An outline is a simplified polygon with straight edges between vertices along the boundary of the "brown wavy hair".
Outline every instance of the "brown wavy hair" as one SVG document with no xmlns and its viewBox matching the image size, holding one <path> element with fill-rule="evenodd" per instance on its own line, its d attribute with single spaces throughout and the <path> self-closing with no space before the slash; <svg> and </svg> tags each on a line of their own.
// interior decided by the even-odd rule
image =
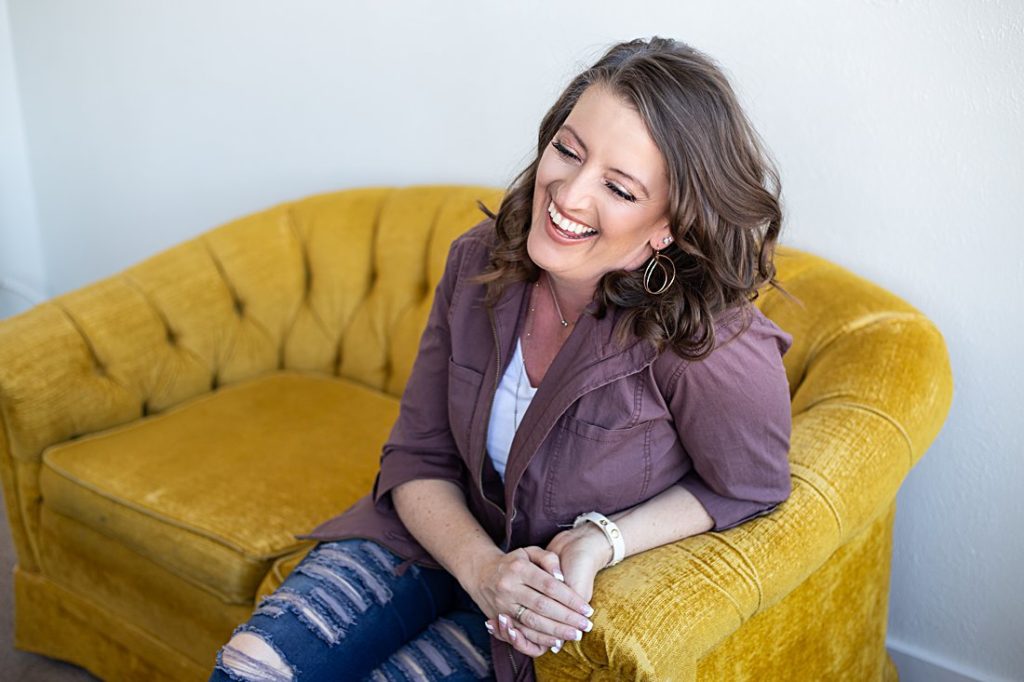
<svg viewBox="0 0 1024 682">
<path fill-rule="evenodd" d="M 661 352 L 668 344 L 682 357 L 700 361 L 715 349 L 715 323 L 728 311 L 740 308 L 746 317 L 738 335 L 751 325 L 750 303 L 757 299 L 759 287 L 767 283 L 793 298 L 775 281 L 774 253 L 782 222 L 779 175 L 763 143 L 745 115 L 725 75 L 711 58 L 684 43 L 656 36 L 647 41 L 636 39 L 614 45 L 594 64 L 573 79 L 541 121 L 536 158 L 510 183 L 496 215 L 478 200 L 479 209 L 495 221 L 497 244 L 491 249 L 489 267 L 473 280 L 486 285 L 485 306 L 493 306 L 507 283 L 538 280 L 540 269 L 527 254 L 527 236 L 531 226 L 534 188 L 540 157 L 585 90 L 593 84 L 604 84 L 640 115 L 667 164 L 670 191 L 669 216 L 673 243 L 659 252 L 675 262 L 676 280 L 662 295 L 649 295 L 643 285 L 645 266 L 633 271 L 618 269 L 603 274 L 595 291 L 596 317 L 603 317 L 611 304 L 625 309 L 614 336 L 624 346 L 632 334 L 650 340 Z M 657 291 L 663 282 L 650 284 Z"/>
</svg>

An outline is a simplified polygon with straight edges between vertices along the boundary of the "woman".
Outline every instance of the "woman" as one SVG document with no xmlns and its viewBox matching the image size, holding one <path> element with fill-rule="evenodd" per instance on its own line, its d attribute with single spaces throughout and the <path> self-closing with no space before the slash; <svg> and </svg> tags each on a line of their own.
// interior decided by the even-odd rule
<svg viewBox="0 0 1024 682">
<path fill-rule="evenodd" d="M 762 284 L 775 285 L 773 255 L 781 224 L 778 179 L 725 78 L 709 58 L 681 43 L 657 37 L 618 44 L 570 84 L 541 123 L 538 156 L 510 187 L 497 215 L 492 214 L 453 242 L 372 492 L 306 536 L 320 542 L 221 650 L 211 680 L 372 679 L 533 680 L 533 659 L 581 638 L 594 626 L 591 600 L 596 573 L 631 555 L 708 530 L 724 530 L 772 511 L 789 496 L 790 395 L 782 358 L 793 340 L 752 305 Z"/>
</svg>

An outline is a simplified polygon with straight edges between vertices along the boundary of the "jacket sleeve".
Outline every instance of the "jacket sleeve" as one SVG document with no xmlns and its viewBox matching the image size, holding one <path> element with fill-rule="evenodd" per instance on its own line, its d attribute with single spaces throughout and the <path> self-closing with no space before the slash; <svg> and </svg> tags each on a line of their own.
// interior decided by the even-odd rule
<svg viewBox="0 0 1024 682">
<path fill-rule="evenodd" d="M 449 313 L 463 252 L 474 247 L 472 240 L 457 238 L 449 249 L 444 271 L 435 291 L 427 323 L 419 342 L 418 352 L 400 402 L 399 414 L 382 449 L 380 468 L 372 489 L 373 503 L 380 512 L 387 512 L 394 509 L 390 491 L 399 484 L 416 479 L 440 479 L 452 481 L 467 493 L 468 473 L 450 430 L 447 407 L 448 369 L 450 351 Z"/>
<path fill-rule="evenodd" d="M 755 321 L 744 333 L 717 348 L 701 362 L 683 361 L 671 383 L 674 388 L 669 404 L 680 440 L 694 467 L 677 482 L 696 497 L 715 522 L 711 530 L 722 531 L 771 512 L 791 494 L 791 483 L 788 455 L 792 421 L 789 387 L 782 358 L 792 343 L 792 337 L 774 325 Z M 735 333 L 732 329 L 718 334 L 730 337 Z"/>
</svg>

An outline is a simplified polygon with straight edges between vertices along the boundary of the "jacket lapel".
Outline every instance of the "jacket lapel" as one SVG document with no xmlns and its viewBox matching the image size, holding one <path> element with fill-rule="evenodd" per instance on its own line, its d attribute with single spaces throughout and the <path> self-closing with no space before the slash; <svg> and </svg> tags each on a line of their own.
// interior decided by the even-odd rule
<svg viewBox="0 0 1024 682">
<path fill-rule="evenodd" d="M 611 306 L 604 318 L 598 319 L 590 314 L 582 315 L 545 374 L 517 430 L 512 442 L 505 473 L 505 509 L 513 509 L 516 488 L 531 460 L 556 422 L 579 397 L 590 391 L 641 370 L 655 360 L 657 351 L 654 345 L 639 339 L 629 342 L 625 348 L 618 347 L 613 340 L 614 325 L 623 312 Z M 501 360 L 501 368 L 493 346 L 485 384 L 490 389 L 481 395 L 485 401 L 492 402 L 498 379 L 510 363 L 516 341 L 521 332 L 527 311 L 531 282 L 517 282 L 508 286 L 493 309 Z M 474 430 L 477 451 L 483 451 L 491 405 L 487 404 L 476 412 L 482 417 Z M 597 303 L 591 303 L 586 310 L 593 313 Z"/>
<path fill-rule="evenodd" d="M 486 450 L 487 431 L 494 397 L 501 376 L 510 363 L 515 336 L 526 318 L 529 282 L 516 282 L 505 287 L 500 298 L 490 311 L 480 303 L 479 311 L 487 320 L 480 333 L 481 348 L 487 348 L 487 359 L 485 363 L 483 380 L 477 403 L 474 409 L 469 441 L 470 452 L 467 459 L 474 484 L 481 487 L 484 499 L 497 505 L 485 489 L 482 474 L 488 456 Z M 495 484 L 499 481 L 498 476 L 494 473 Z M 500 351 L 500 366 L 497 358 Z"/>
</svg>

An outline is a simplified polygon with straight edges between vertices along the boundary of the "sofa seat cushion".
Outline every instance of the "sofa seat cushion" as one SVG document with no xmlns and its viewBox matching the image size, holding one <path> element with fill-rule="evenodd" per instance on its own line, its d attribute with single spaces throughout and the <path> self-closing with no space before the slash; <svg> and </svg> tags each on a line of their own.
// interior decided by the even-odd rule
<svg viewBox="0 0 1024 682">
<path fill-rule="evenodd" d="M 259 585 L 275 559 L 315 541 L 293 538 L 343 510 L 371 490 L 382 447 L 399 412 L 397 398 L 357 383 L 320 374 L 290 370 L 274 372 L 224 387 L 163 412 L 47 448 L 40 477 L 43 504 L 112 538 L 185 579 L 216 594 L 229 603 L 251 603 Z"/>
</svg>

